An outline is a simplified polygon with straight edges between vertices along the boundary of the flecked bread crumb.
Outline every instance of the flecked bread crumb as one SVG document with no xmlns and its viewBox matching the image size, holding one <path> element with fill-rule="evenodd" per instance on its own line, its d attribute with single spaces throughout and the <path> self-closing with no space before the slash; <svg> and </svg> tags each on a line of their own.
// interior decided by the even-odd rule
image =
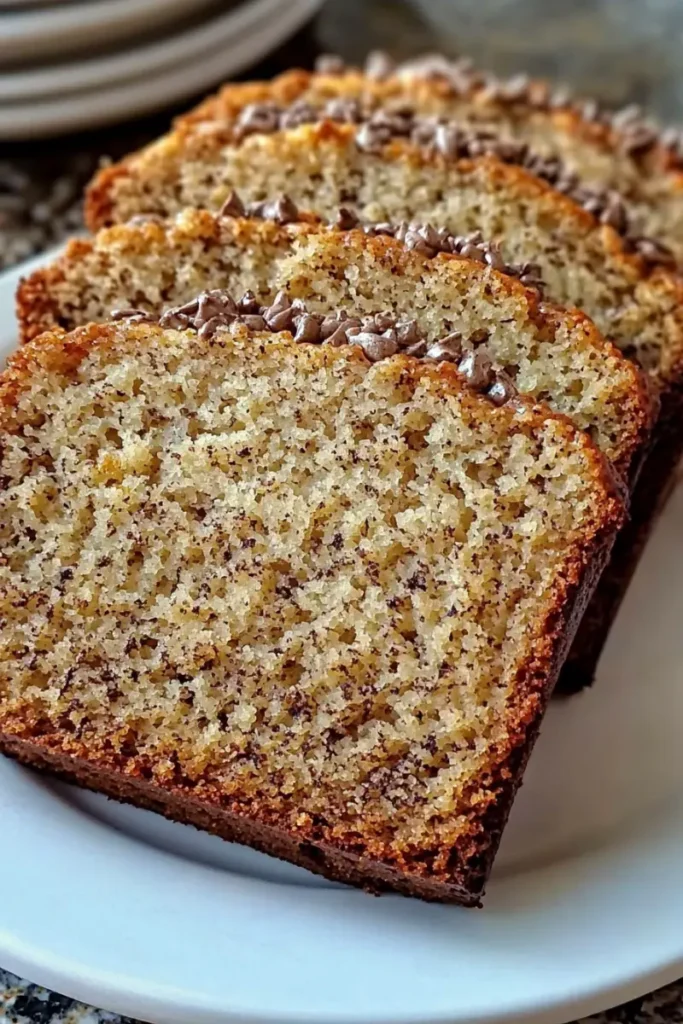
<svg viewBox="0 0 683 1024">
<path fill-rule="evenodd" d="M 282 834 L 321 848 L 317 869 L 330 874 L 325 848 L 351 859 L 369 884 L 380 884 L 383 864 L 397 875 L 394 885 L 428 896 L 476 903 L 584 590 L 601 565 L 624 512 L 601 454 L 571 423 L 548 412 L 500 409 L 463 389 L 454 370 L 399 356 L 370 365 L 358 348 L 296 345 L 289 336 L 251 335 L 240 325 L 209 336 L 123 323 L 45 337 L 22 348 L 0 379 L 0 745 L 42 764 L 56 751 L 82 765 L 87 783 L 120 795 L 126 778 L 237 817 L 262 848 L 277 849 Z"/>
</svg>

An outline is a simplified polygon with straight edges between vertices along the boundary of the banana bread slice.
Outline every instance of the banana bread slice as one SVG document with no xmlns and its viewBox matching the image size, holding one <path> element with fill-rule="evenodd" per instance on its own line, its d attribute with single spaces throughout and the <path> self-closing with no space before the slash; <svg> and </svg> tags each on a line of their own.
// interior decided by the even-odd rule
<svg viewBox="0 0 683 1024">
<path fill-rule="evenodd" d="M 245 328 L 251 313 L 232 313 L 228 295 L 187 304 L 184 332 L 127 319 L 45 336 L 21 348 L 0 378 L 0 748 L 23 762 L 357 885 L 473 905 L 478 903 L 563 653 L 625 511 L 608 464 L 591 440 L 564 418 L 517 398 L 500 406 L 466 387 L 452 365 L 400 355 L 369 360 L 359 345 L 310 344 Z"/>
<path fill-rule="evenodd" d="M 231 84 L 177 121 L 173 134 L 98 174 L 90 190 L 86 211 L 91 228 L 126 219 L 139 209 L 142 192 L 153 210 L 159 191 L 171 193 L 192 186 L 192 174 L 173 167 L 188 146 L 196 151 L 202 140 L 216 134 L 227 140 L 239 120 L 239 130 L 267 127 L 279 121 L 289 127 L 317 118 L 322 109 L 332 119 L 358 121 L 373 112 L 412 113 L 447 119 L 478 129 L 482 149 L 490 148 L 493 140 L 523 144 L 528 163 L 613 225 L 617 219 L 613 210 L 621 205 L 615 192 L 628 200 L 628 211 L 620 209 L 618 220 L 635 248 L 650 258 L 663 258 L 669 250 L 683 263 L 683 165 L 681 138 L 678 132 L 660 133 L 639 117 L 633 107 L 612 113 L 602 110 L 594 101 L 573 102 L 567 94 L 542 81 L 529 81 L 521 77 L 505 83 L 471 69 L 465 62 L 450 63 L 440 59 L 414 61 L 394 69 L 385 59 L 381 68 L 375 61 L 368 74 L 338 64 L 317 75 L 295 69 L 270 82 Z M 506 146 L 511 158 L 518 159 L 519 145 Z"/>
<path fill-rule="evenodd" d="M 191 209 L 166 222 L 155 220 L 106 228 L 93 239 L 75 240 L 55 263 L 25 280 L 18 291 L 18 311 L 24 339 L 52 326 L 67 329 L 107 318 L 113 309 L 133 307 L 152 314 L 192 299 L 199 291 L 227 288 L 238 297 L 250 290 L 258 301 L 269 302 L 283 289 L 290 300 L 307 300 L 314 312 L 330 313 L 343 307 L 366 319 L 384 313 L 414 326 L 396 342 L 404 350 L 450 335 L 450 351 L 440 356 L 455 363 L 470 380 L 502 371 L 510 387 L 546 402 L 592 435 L 624 481 L 632 479 L 640 466 L 655 412 L 643 375 L 582 314 L 553 307 L 521 282 L 529 279 L 528 265 L 505 266 L 506 274 L 452 251 L 461 241 L 441 232 L 438 243 L 442 251 L 411 247 L 387 235 L 331 231 L 308 217 L 299 223 L 279 224 L 269 220 L 234 218 Z M 478 259 L 499 257 L 495 249 L 481 246 Z M 282 199 L 291 218 L 298 212 Z"/>
</svg>

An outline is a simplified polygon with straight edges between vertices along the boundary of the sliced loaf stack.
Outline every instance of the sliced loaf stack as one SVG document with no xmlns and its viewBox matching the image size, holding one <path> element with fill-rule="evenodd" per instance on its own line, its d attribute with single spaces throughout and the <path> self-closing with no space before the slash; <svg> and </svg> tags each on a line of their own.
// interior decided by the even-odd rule
<svg viewBox="0 0 683 1024">
<path fill-rule="evenodd" d="M 341 203 L 349 211 L 340 223 L 347 226 L 354 218 L 395 225 L 417 219 L 463 234 L 479 231 L 500 243 L 501 262 L 534 263 L 540 268 L 546 295 L 558 303 L 583 309 L 610 339 L 647 371 L 661 409 L 650 457 L 633 500 L 633 513 L 562 679 L 564 688 L 572 691 L 591 681 L 605 638 L 657 514 L 667 496 L 683 444 L 679 425 L 683 404 L 683 285 L 662 248 L 634 237 L 629 209 L 614 193 L 591 194 L 555 161 L 539 158 L 522 141 L 501 141 L 486 127 L 436 121 L 436 113 L 449 113 L 443 88 L 434 83 L 410 83 L 398 78 L 378 83 L 351 72 L 336 76 L 289 76 L 267 85 L 233 86 L 181 123 L 173 134 L 105 173 L 91 186 L 90 211 L 92 225 L 131 214 L 171 214 L 188 205 L 218 209 L 236 187 L 248 203 L 256 203 L 286 188 L 294 201 L 326 218 L 334 217 Z"/>
<path fill-rule="evenodd" d="M 682 287 L 674 271 L 675 216 L 665 246 L 637 234 L 656 226 L 668 201 L 651 200 L 674 177 L 660 144 L 644 142 L 643 125 L 609 126 L 531 86 L 495 86 L 459 66 L 392 68 L 376 55 L 367 75 L 332 64 L 316 76 L 296 71 L 271 83 L 231 86 L 180 121 L 172 135 L 97 176 L 86 203 L 95 238 L 75 241 L 58 261 L 22 282 L 17 299 L 23 344 L 0 380 L 0 748 L 28 764 L 366 888 L 476 905 L 480 902 L 504 825 L 553 687 L 583 616 L 569 683 L 585 682 L 677 455 L 683 370 Z M 596 599 L 590 603 L 632 493 L 636 515 Z M 632 209 L 610 190 L 637 166 L 631 181 Z M 567 146 L 591 190 L 557 161 Z M 656 446 L 636 484 L 654 425 Z"/>
</svg>

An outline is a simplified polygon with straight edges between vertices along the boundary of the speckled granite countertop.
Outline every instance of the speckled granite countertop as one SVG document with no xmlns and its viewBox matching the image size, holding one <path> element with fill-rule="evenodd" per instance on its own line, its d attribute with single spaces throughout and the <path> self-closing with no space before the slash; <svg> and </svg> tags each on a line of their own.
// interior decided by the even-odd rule
<svg viewBox="0 0 683 1024">
<path fill-rule="evenodd" d="M 360 60 L 369 49 L 382 46 L 401 58 L 427 50 L 466 51 L 501 74 L 523 70 L 562 80 L 614 103 L 640 102 L 665 120 L 683 120 L 683 73 L 680 69 L 680 39 L 683 32 L 683 6 L 675 0 L 539 0 L 343 0 L 328 0 L 318 20 L 253 73 L 264 77 L 292 64 L 309 66 L 318 51 L 337 51 L 350 61 Z M 38 143 L 0 148 L 0 269 L 43 249 L 80 225 L 77 195 L 101 155 L 120 154 L 160 134 L 168 122 L 170 111 L 148 120 L 62 141 L 56 150 Z M 88 1007 L 22 980 L 0 969 L 0 1022 L 10 1024 L 136 1024 L 108 1012 Z M 683 981 L 590 1019 L 593 1024 L 683 1024 L 683 986 Z"/>
</svg>

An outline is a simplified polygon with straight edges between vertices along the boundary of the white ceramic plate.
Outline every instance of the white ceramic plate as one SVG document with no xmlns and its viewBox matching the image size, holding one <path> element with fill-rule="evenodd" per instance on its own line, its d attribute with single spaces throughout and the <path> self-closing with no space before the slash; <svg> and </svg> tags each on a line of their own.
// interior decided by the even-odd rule
<svg viewBox="0 0 683 1024">
<path fill-rule="evenodd" d="M 259 15 L 239 34 L 233 33 L 226 39 L 223 25 L 211 45 L 206 41 L 203 53 L 183 62 L 178 53 L 170 66 L 136 79 L 64 96 L 59 90 L 53 98 L 0 105 L 0 139 L 23 139 L 54 135 L 117 122 L 123 119 L 140 116 L 179 101 L 242 71 L 271 51 L 295 32 L 315 14 L 322 0 L 257 0 L 252 6 Z"/>
<path fill-rule="evenodd" d="M 140 45 L 126 45 L 119 51 L 95 57 L 78 57 L 70 62 L 35 69 L 0 72 L 0 120 L 3 105 L 21 103 L 47 97 L 61 97 L 82 90 L 108 89 L 115 84 L 137 79 L 145 79 L 159 71 L 203 62 L 208 54 L 220 49 L 235 52 L 248 37 L 263 30 L 263 26 L 273 20 L 277 23 L 288 6 L 297 7 L 286 0 L 251 0 L 231 9 L 202 16 L 195 25 Z"/>
<path fill-rule="evenodd" d="M 468 911 L 394 897 L 375 898 L 321 880 L 267 857 L 139 811 L 49 781 L 0 758 L 0 875 L 5 881 L 0 909 L 0 962 L 10 970 L 85 1001 L 160 1024 L 496 1024 L 558 1024 L 640 995 L 683 974 L 683 558 L 683 490 L 678 491 L 658 528 L 624 607 L 593 691 L 552 707 L 515 808 L 483 911 Z M 0 281 L 0 340 L 5 352 L 14 345 L 12 300 L 18 272 Z"/>
<path fill-rule="evenodd" d="M 34 61 L 47 55 L 71 53 L 83 48 L 106 45 L 123 38 L 133 39 L 140 33 L 183 16 L 201 7 L 206 7 L 213 0 L 83 0 L 73 3 L 55 3 L 46 8 L 3 12 L 0 34 L 0 61 L 11 63 L 27 60 Z"/>
</svg>

